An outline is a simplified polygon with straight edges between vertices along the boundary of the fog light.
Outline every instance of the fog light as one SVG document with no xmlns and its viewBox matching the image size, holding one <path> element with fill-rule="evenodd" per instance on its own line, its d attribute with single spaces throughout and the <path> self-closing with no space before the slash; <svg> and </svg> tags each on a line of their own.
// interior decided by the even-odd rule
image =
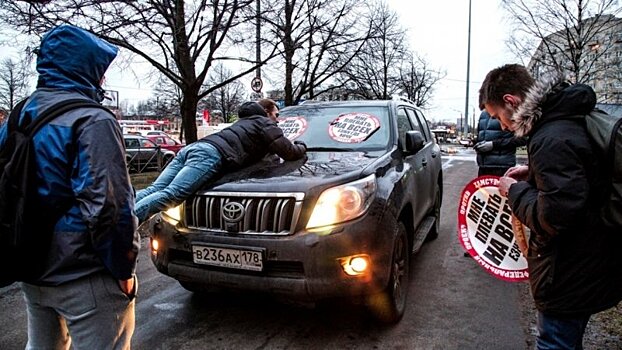
<svg viewBox="0 0 622 350">
<path fill-rule="evenodd" d="M 159 248 L 159 243 L 156 239 L 152 238 L 151 240 L 151 244 L 152 250 L 154 254 L 157 253 L 157 252 Z"/>
<path fill-rule="evenodd" d="M 370 264 L 370 260 L 369 256 L 365 255 L 356 255 L 358 256 L 353 256 L 340 259 L 342 267 L 345 273 L 351 276 L 356 276 L 364 274 L 368 269 Z"/>
</svg>

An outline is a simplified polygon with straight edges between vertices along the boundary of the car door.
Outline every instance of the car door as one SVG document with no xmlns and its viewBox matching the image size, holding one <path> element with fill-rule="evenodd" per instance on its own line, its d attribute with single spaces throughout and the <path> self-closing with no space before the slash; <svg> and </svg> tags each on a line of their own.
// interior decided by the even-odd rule
<svg viewBox="0 0 622 350">
<path fill-rule="evenodd" d="M 439 159 L 440 155 L 440 151 L 436 145 L 425 120 L 419 112 L 412 108 L 406 108 L 407 113 L 414 130 L 420 131 L 425 140 L 423 148 L 416 154 L 421 162 L 421 166 L 418 170 L 417 174 L 419 185 L 418 193 L 420 196 L 419 200 L 422 207 L 427 209 L 422 211 L 427 212 L 434 205 L 436 184 L 437 178 Z"/>
<path fill-rule="evenodd" d="M 426 200 L 421 201 L 419 193 L 426 184 L 425 177 L 425 159 L 422 152 L 418 152 L 415 154 L 410 154 L 406 153 L 405 144 L 405 136 L 407 131 L 418 130 L 412 122 L 405 106 L 399 106 L 397 110 L 397 120 L 399 137 L 398 144 L 404 155 L 404 162 L 408 165 L 404 167 L 404 173 L 402 176 L 402 183 L 404 184 L 405 198 L 412 197 L 413 216 L 415 227 L 416 228 L 425 215 L 427 203 Z"/>
</svg>

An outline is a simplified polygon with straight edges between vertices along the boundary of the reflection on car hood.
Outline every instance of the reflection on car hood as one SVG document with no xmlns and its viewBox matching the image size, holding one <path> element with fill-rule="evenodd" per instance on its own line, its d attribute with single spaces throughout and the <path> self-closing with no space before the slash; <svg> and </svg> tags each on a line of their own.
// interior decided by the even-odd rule
<svg viewBox="0 0 622 350">
<path fill-rule="evenodd" d="M 262 161 L 235 172 L 224 175 L 206 189 L 208 190 L 229 191 L 299 191 L 312 186 L 330 182 L 337 177 L 359 174 L 362 170 L 379 157 L 386 153 L 386 151 L 379 151 L 375 152 L 308 152 L 307 157 L 299 160 L 286 162 L 274 155 L 265 157 Z"/>
</svg>

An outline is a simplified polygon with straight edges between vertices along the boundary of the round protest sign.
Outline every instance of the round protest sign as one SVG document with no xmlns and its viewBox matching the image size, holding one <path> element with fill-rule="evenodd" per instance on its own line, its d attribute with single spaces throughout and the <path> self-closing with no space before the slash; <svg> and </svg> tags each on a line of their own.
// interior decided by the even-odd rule
<svg viewBox="0 0 622 350">
<path fill-rule="evenodd" d="M 512 224 L 512 212 L 504 197 L 500 195 L 498 190 L 499 178 L 495 176 L 482 176 L 473 180 L 465 186 L 462 192 L 458 209 L 458 230 L 459 240 L 466 251 L 473 257 L 475 261 L 487 271 L 496 277 L 506 281 L 523 281 L 528 279 L 527 261 L 521 252 L 518 244 L 523 237 L 519 236 L 519 241 L 516 240 Z"/>
<path fill-rule="evenodd" d="M 283 131 L 284 136 L 288 138 L 290 141 L 295 139 L 304 133 L 307 128 L 307 122 L 305 118 L 300 116 L 291 116 L 293 117 L 279 118 L 278 123 L 279 128 Z"/>
<path fill-rule="evenodd" d="M 339 116 L 329 124 L 329 136 L 336 141 L 344 143 L 359 143 L 364 141 L 372 135 L 380 126 L 379 119 L 370 114 L 364 113 L 347 113 Z"/>
</svg>

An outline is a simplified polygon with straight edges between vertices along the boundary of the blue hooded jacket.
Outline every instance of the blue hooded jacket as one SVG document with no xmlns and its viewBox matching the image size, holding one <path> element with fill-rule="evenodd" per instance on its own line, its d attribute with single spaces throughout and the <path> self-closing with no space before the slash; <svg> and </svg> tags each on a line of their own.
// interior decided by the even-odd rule
<svg viewBox="0 0 622 350">
<path fill-rule="evenodd" d="M 41 202 L 51 208 L 58 208 L 64 203 L 72 204 L 55 223 L 51 247 L 46 257 L 35 257 L 47 259 L 45 272 L 36 280 L 27 282 L 39 285 L 57 285 L 102 271 L 107 271 L 117 279 L 124 280 L 132 277 L 135 270 L 140 238 L 136 230 L 137 221 L 134 215 L 134 197 L 125 163 L 125 152 L 120 127 L 112 114 L 96 108 L 78 108 L 61 115 L 44 126 L 34 137 L 34 145 L 36 150 L 37 190 Z M 68 25 L 62 25 L 53 29 L 43 37 L 38 53 L 37 68 L 39 75 L 36 91 L 29 97 L 20 116 L 20 123 L 26 120 L 35 120 L 42 111 L 64 99 L 79 98 L 99 102 L 103 93 L 100 84 L 105 72 L 117 54 L 117 48 L 83 29 Z M 7 122 L 0 130 L 0 147 L 4 146 L 7 136 Z M 36 217 L 41 215 L 36 213 L 28 217 Z"/>
</svg>

